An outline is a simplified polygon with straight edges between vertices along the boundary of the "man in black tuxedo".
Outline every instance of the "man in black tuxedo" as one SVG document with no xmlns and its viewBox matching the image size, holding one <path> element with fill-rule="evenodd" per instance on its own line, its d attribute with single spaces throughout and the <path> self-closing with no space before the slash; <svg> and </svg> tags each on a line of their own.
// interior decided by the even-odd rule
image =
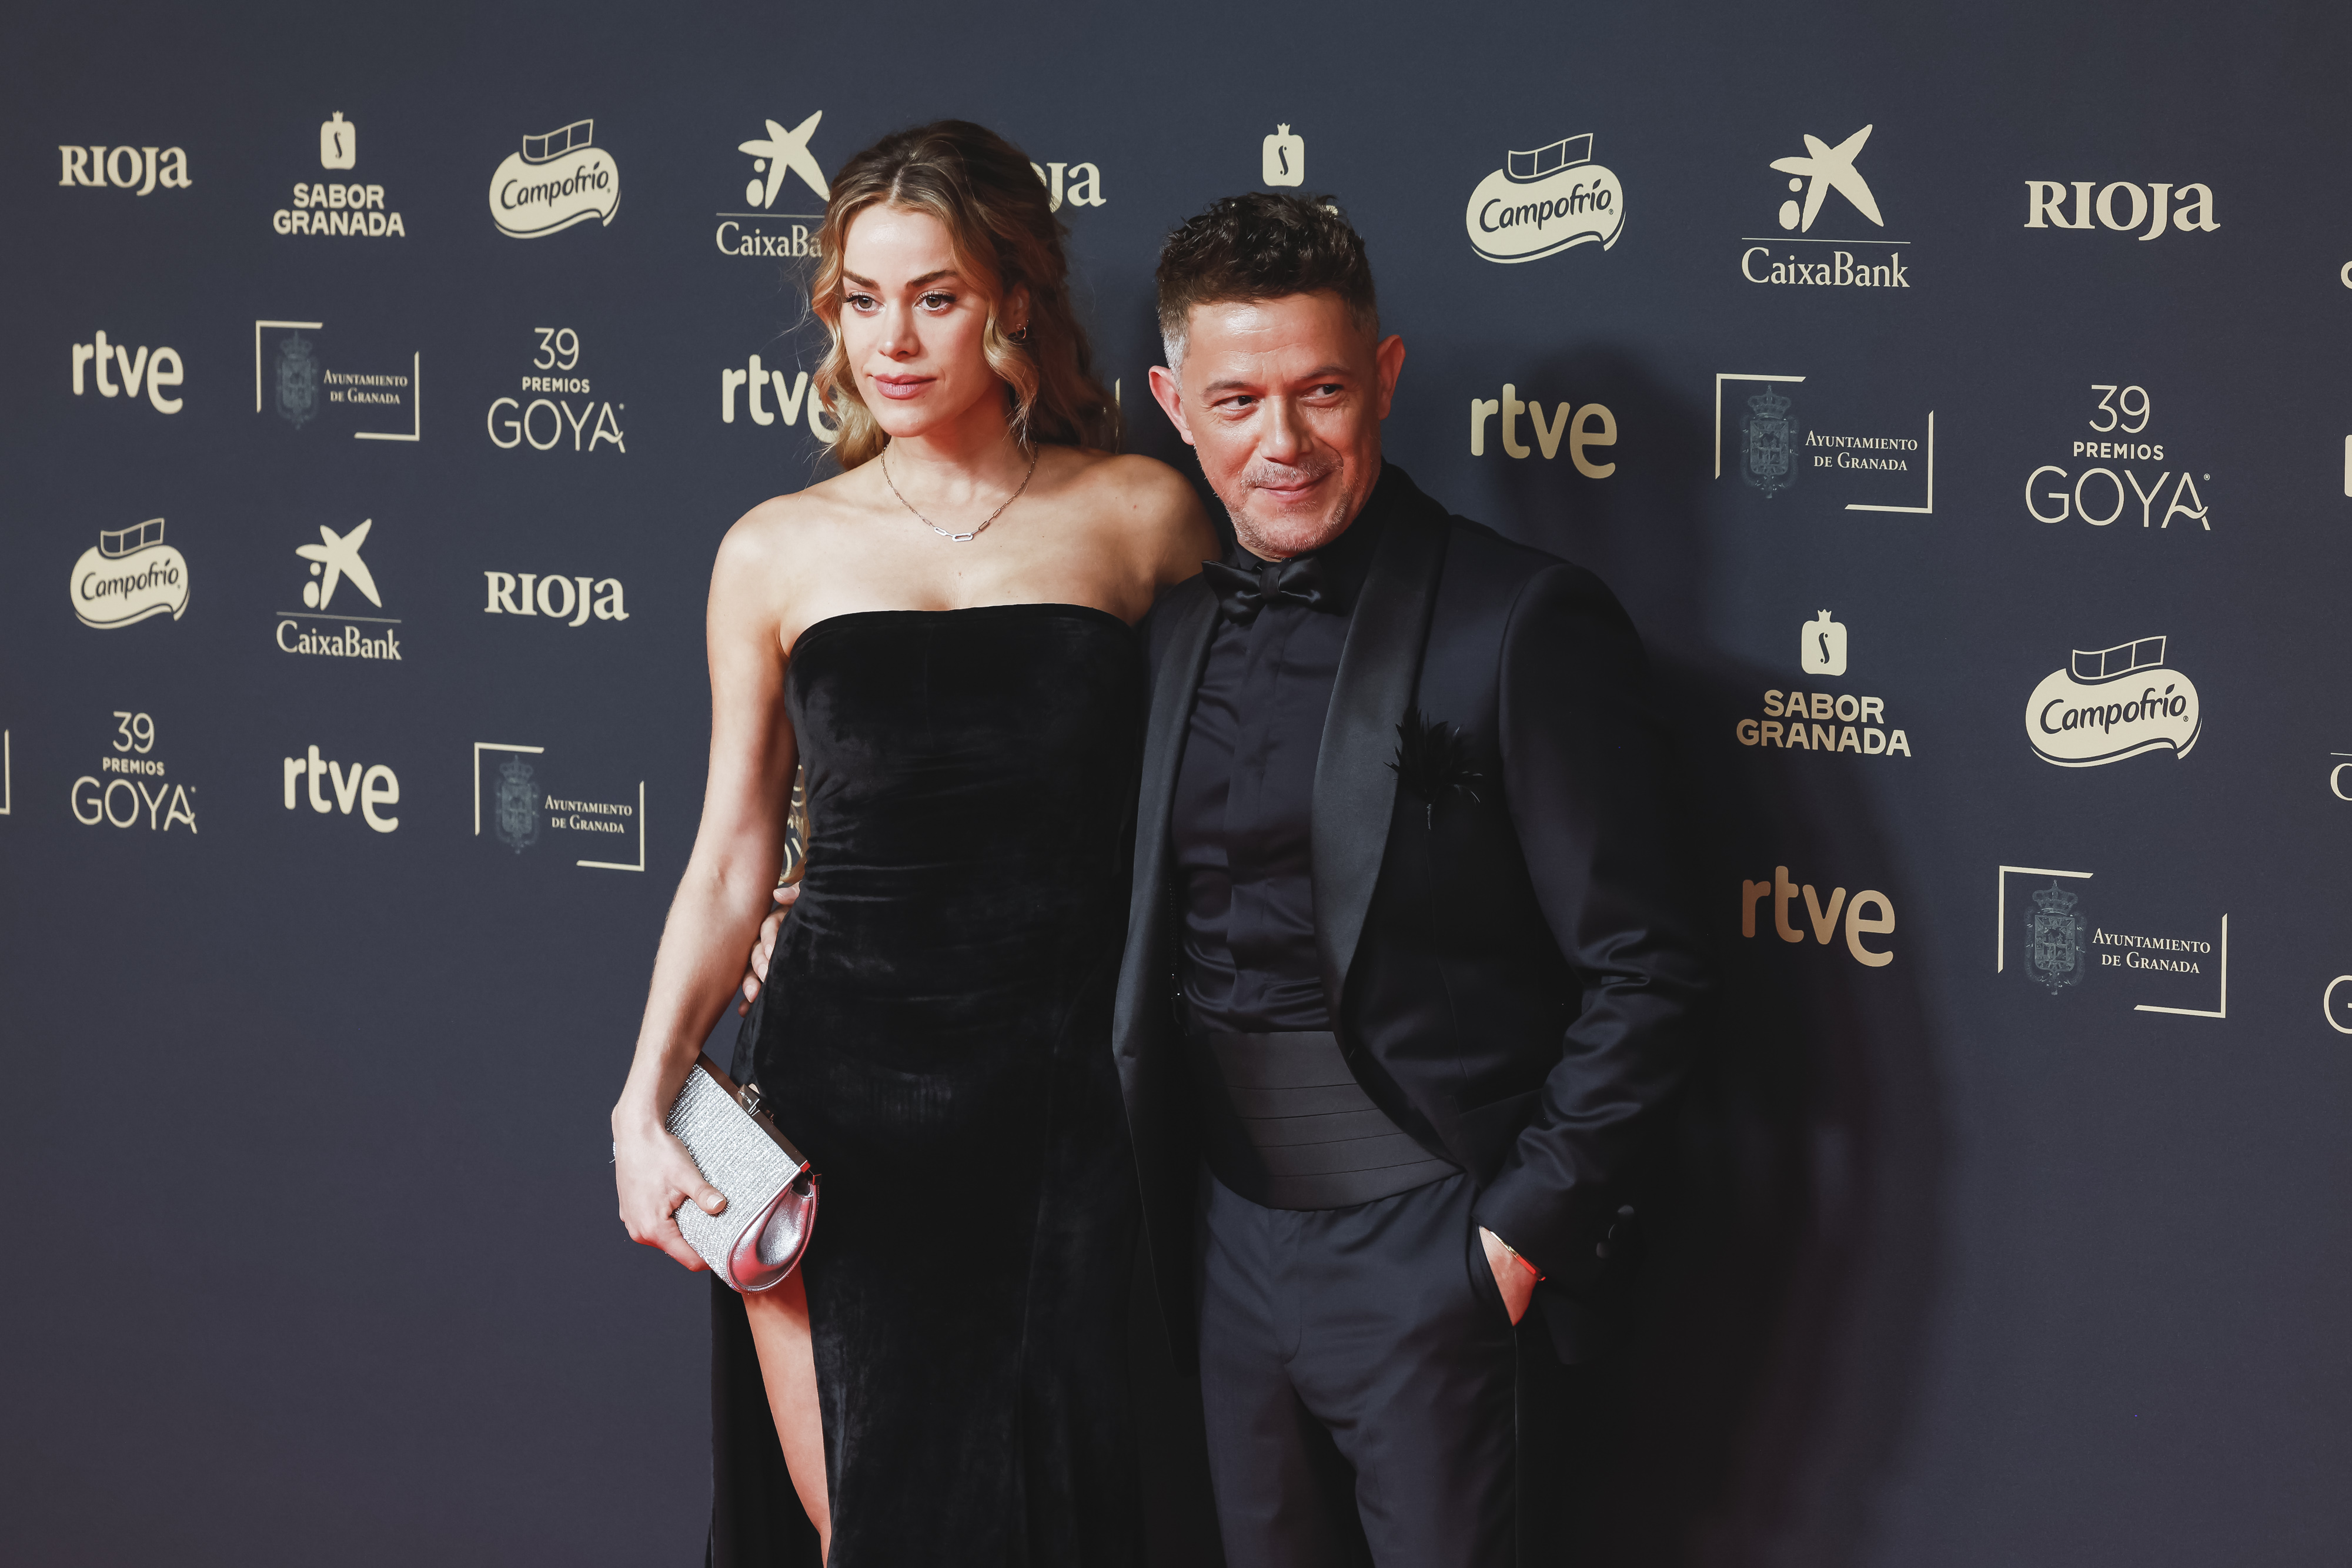
<svg viewBox="0 0 2352 1568">
<path fill-rule="evenodd" d="M 1157 276 L 1167 361 L 1150 384 L 1231 515 L 1238 539 L 1225 559 L 1165 595 L 1146 623 L 1152 684 L 1128 946 L 1114 1028 L 1157 1287 L 1181 1361 L 1197 1352 L 1217 1508 L 1229 1568 L 1492 1568 L 1519 1555 L 1516 1478 L 1523 1356 L 1589 1354 L 1612 1261 L 1623 1257 L 1662 1108 L 1678 1081 L 1708 977 L 1670 845 L 1664 750 L 1636 633 L 1592 574 L 1446 512 L 1380 452 L 1404 345 L 1380 331 L 1361 239 L 1320 200 L 1260 193 L 1221 201 L 1170 237 Z"/>
</svg>

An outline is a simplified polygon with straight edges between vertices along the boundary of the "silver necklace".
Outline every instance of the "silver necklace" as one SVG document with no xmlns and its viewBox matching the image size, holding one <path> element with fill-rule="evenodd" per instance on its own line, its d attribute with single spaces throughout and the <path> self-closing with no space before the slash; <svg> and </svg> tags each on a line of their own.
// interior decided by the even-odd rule
<svg viewBox="0 0 2352 1568">
<path fill-rule="evenodd" d="M 967 533 L 952 533 L 940 528 L 914 507 L 898 489 L 889 474 L 886 446 L 880 456 L 882 470 L 887 485 L 895 497 L 913 515 L 935 534 L 956 542 L 970 542 L 978 537 L 1023 494 L 1034 475 L 1037 461 L 1037 451 L 1032 448 L 1028 468 L 1021 484 L 1010 497 L 986 518 Z"/>
</svg>

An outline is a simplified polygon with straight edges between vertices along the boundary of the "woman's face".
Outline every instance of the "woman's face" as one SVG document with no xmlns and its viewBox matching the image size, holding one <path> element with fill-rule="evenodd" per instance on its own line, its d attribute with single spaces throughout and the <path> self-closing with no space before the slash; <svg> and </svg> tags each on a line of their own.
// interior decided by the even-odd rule
<svg viewBox="0 0 2352 1568">
<path fill-rule="evenodd" d="M 954 423 L 983 398 L 1003 399 L 1003 382 L 990 369 L 982 348 L 990 305 L 986 295 L 959 273 L 947 227 L 929 214 L 876 204 L 855 217 L 845 236 L 839 325 L 846 361 L 869 411 L 890 437 L 918 436 Z"/>
</svg>

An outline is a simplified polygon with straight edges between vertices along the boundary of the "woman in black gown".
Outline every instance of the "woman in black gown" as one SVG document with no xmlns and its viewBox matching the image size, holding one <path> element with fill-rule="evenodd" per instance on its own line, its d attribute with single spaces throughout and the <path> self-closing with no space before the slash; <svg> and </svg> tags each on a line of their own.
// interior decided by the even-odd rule
<svg viewBox="0 0 2352 1568">
<path fill-rule="evenodd" d="M 761 1083 L 776 1121 L 823 1172 L 821 1216 L 801 1270 L 769 1293 L 720 1301 L 714 1393 L 719 1458 L 712 1554 L 717 1564 L 786 1562 L 778 1453 L 835 1568 L 1122 1564 L 1139 1555 L 1123 1347 L 1135 1198 L 1108 1031 L 1143 696 L 1142 659 L 1130 629 L 1164 585 L 1196 572 L 1214 540 L 1189 486 L 1161 464 L 1111 455 L 1117 412 L 1089 371 L 1046 193 L 1022 154 L 981 127 L 951 121 L 894 135 L 850 161 L 833 183 L 812 302 L 834 342 L 814 380 L 839 423 L 839 476 L 747 513 L 719 548 L 708 614 L 714 719 L 708 792 L 696 845 L 665 930 L 634 1065 L 613 1117 L 621 1214 L 633 1238 L 698 1270 L 672 1218 L 685 1201 L 719 1202 L 660 1120 L 732 990 L 781 864 L 794 767 L 806 768 L 806 873 L 733 1070 Z M 773 1435 L 734 1392 L 754 1353 Z"/>
</svg>

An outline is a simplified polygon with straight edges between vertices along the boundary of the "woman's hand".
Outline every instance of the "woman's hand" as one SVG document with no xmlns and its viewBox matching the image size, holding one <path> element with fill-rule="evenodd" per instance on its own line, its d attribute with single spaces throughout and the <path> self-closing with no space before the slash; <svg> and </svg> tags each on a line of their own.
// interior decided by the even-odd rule
<svg viewBox="0 0 2352 1568">
<path fill-rule="evenodd" d="M 640 1124 L 626 1134 L 615 1127 L 614 1159 L 620 1217 L 632 1241 L 660 1249 L 689 1270 L 705 1271 L 708 1266 L 686 1241 L 674 1216 L 686 1202 L 694 1201 L 705 1213 L 716 1216 L 727 1207 L 727 1198 L 704 1178 L 682 1144 L 657 1122 Z"/>
<path fill-rule="evenodd" d="M 738 1005 L 739 1016 L 746 1015 L 763 987 L 782 924 L 799 896 L 800 883 L 796 882 L 776 887 L 772 895 L 777 907 L 763 922 L 748 960 L 747 971 L 741 982 L 741 998 Z"/>
</svg>

